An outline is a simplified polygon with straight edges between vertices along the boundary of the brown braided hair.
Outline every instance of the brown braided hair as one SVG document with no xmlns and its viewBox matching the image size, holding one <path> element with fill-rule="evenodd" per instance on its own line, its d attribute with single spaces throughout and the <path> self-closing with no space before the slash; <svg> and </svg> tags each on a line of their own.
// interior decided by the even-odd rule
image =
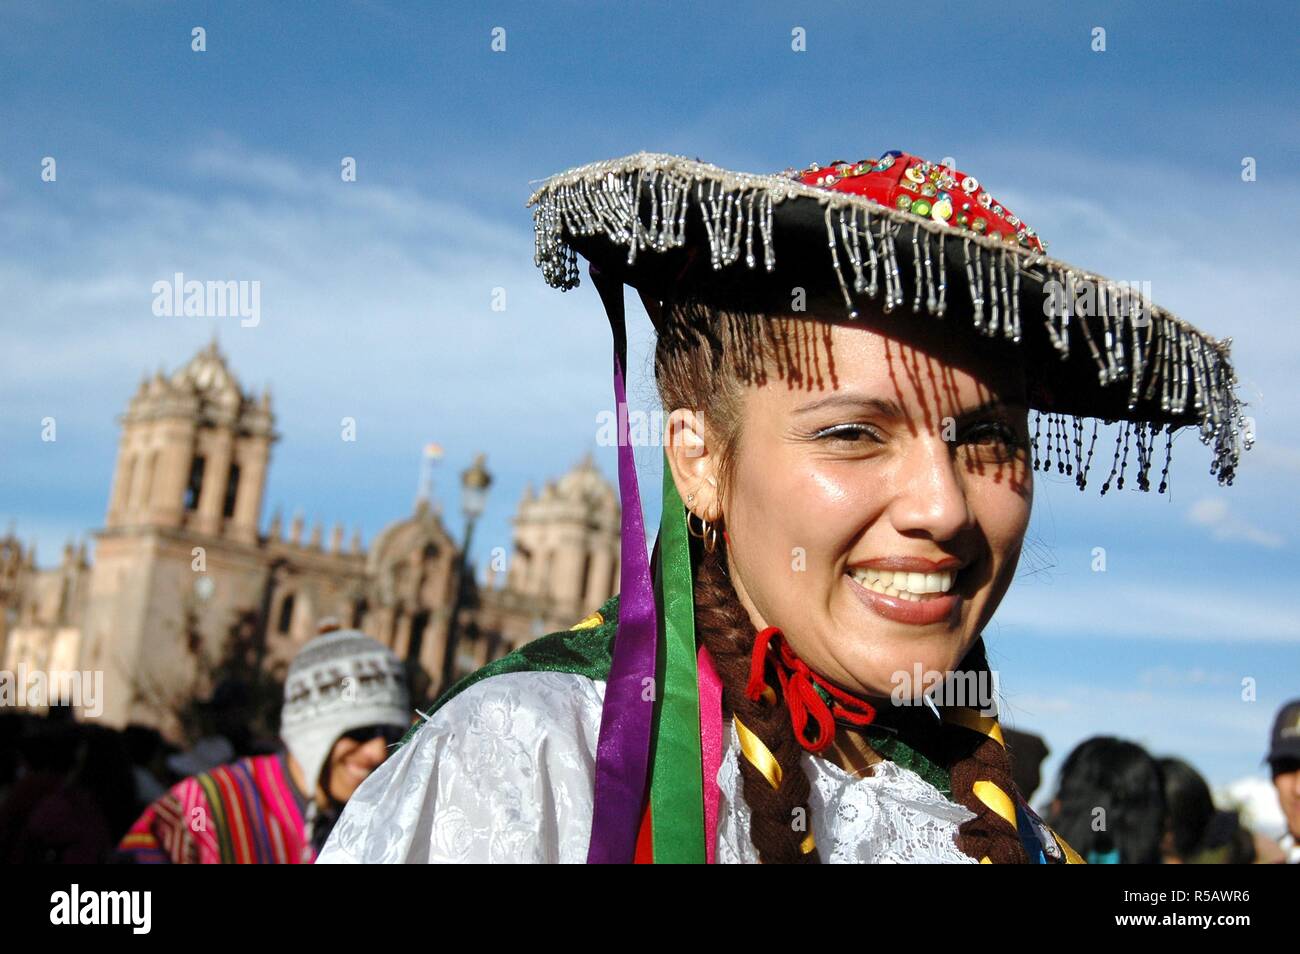
<svg viewBox="0 0 1300 954">
<path fill-rule="evenodd" d="M 753 701 L 745 694 L 756 630 L 727 577 L 720 546 L 711 553 L 701 552 L 695 575 L 695 606 L 697 630 L 708 649 L 722 683 L 725 713 L 736 715 L 768 747 L 781 769 L 781 785 L 774 789 L 765 777 L 748 759 L 740 759 L 744 797 L 751 811 L 751 837 L 763 863 L 819 863 L 817 852 L 801 853 L 800 845 L 811 826 L 810 783 L 800 761 L 804 750 L 795 735 L 788 707 L 779 699 L 775 705 L 763 700 Z"/>
<path fill-rule="evenodd" d="M 1029 859 L 1015 827 L 979 798 L 974 791 L 975 783 L 982 781 L 991 782 L 1014 800 L 1019 794 L 1013 776 L 1010 754 L 1004 745 L 993 738 L 961 727 L 952 727 L 944 734 L 952 743 L 946 762 L 949 768 L 951 790 L 955 799 L 976 815 L 958 828 L 957 845 L 966 855 L 981 860 L 986 857 L 994 864 L 1028 863 Z M 989 669 L 982 635 L 959 666 L 959 670 L 987 674 Z"/>
<path fill-rule="evenodd" d="M 773 316 L 719 309 L 695 301 L 666 302 L 659 321 L 655 365 L 658 393 L 666 414 L 678 408 L 691 408 L 707 421 L 711 453 L 717 457 L 719 499 L 724 501 L 733 485 L 735 456 L 742 434 L 743 387 L 764 384 L 770 368 L 792 388 L 836 386 L 829 325 L 797 316 Z M 796 738 L 789 710 L 775 685 L 776 701 L 751 700 L 746 693 L 756 629 L 728 576 L 722 539 L 712 553 L 694 544 L 696 631 L 709 650 L 722 683 L 725 716 L 735 715 L 766 745 L 781 768 L 781 784 L 776 789 L 748 759 L 740 758 L 744 797 L 751 813 L 751 838 L 763 863 L 820 863 L 817 851 L 804 853 L 800 847 L 811 828 L 810 783 L 801 761 L 804 750 Z M 960 726 L 945 726 L 939 746 L 940 759 L 949 768 L 953 797 L 976 815 L 959 827 L 957 848 L 979 861 L 986 857 L 993 863 L 1022 863 L 1029 860 L 1014 827 L 974 794 L 975 782 L 988 781 L 1015 797 L 1009 754 L 997 740 Z M 962 669 L 988 670 L 982 637 L 963 662 Z"/>
</svg>

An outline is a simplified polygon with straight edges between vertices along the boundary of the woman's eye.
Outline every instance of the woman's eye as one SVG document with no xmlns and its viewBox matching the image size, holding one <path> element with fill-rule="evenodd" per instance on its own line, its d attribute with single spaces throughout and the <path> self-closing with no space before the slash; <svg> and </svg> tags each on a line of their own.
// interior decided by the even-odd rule
<svg viewBox="0 0 1300 954">
<path fill-rule="evenodd" d="M 989 422 L 972 427 L 967 433 L 967 437 L 977 437 L 976 443 L 982 443 L 991 440 L 1000 440 L 1005 443 L 1011 443 L 1014 439 L 1014 434 L 1004 425 L 993 422 Z"/>
<path fill-rule="evenodd" d="M 989 422 L 974 426 L 968 430 L 964 436 L 963 443 L 999 450 L 1014 450 L 1024 445 L 1019 436 L 1009 425 L 998 422 Z"/>
<path fill-rule="evenodd" d="M 1015 450 L 1024 444 L 1015 430 L 1007 424 L 999 422 L 987 422 L 970 427 L 962 436 L 960 443 L 1001 453 Z M 815 433 L 815 440 L 860 446 L 885 444 L 887 440 L 875 428 L 864 424 L 846 423 L 826 428 Z"/>
<path fill-rule="evenodd" d="M 849 443 L 883 443 L 883 440 L 875 430 L 865 425 L 857 424 L 843 424 L 821 430 L 816 434 L 816 438 L 820 440 L 841 441 Z"/>
</svg>

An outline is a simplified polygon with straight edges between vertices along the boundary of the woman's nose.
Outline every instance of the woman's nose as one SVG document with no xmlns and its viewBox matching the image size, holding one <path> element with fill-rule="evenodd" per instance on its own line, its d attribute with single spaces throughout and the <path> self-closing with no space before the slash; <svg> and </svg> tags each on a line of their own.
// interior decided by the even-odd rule
<svg viewBox="0 0 1300 954">
<path fill-rule="evenodd" d="M 901 533 L 922 532 L 936 540 L 947 540 L 973 525 L 974 519 L 966 494 L 965 482 L 958 470 L 960 464 L 949 443 L 936 434 L 922 435 L 910 445 L 906 460 L 898 472 L 899 483 L 891 510 L 895 527 Z"/>
<path fill-rule="evenodd" d="M 361 754 L 367 761 L 376 766 L 382 763 L 386 758 L 388 753 L 387 744 L 383 736 L 377 736 L 370 740 L 362 747 Z"/>
</svg>

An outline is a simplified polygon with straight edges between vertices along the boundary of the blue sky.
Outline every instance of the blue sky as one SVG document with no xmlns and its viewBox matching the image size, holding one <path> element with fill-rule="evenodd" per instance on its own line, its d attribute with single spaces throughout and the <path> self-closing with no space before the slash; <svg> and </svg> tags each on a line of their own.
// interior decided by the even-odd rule
<svg viewBox="0 0 1300 954">
<path fill-rule="evenodd" d="M 596 445 L 596 415 L 611 405 L 608 329 L 589 285 L 561 296 L 534 269 L 527 197 L 536 181 L 573 165 L 648 148 L 758 172 L 897 149 L 955 159 L 1050 240 L 1052 254 L 1119 279 L 1151 282 L 1153 299 L 1217 336 L 1229 336 L 1259 439 L 1230 489 L 1208 476 L 1209 452 L 1187 431 L 1176 440 L 1171 495 L 1078 493 L 1066 480 L 1040 479 L 1029 546 L 1017 581 L 987 633 L 1013 724 L 1045 734 L 1056 761 L 1090 733 L 1114 733 L 1193 761 L 1216 785 L 1256 774 L 1273 710 L 1300 691 L 1300 625 L 1295 594 L 1300 425 L 1286 410 L 1300 405 L 1295 164 L 1300 145 L 1294 4 L 963 3 L 951 6 L 633 3 L 409 4 L 371 3 L 7 3 L 0 12 L 0 330 L 0 517 L 52 561 L 63 541 L 102 524 L 120 414 L 143 373 L 178 367 L 215 332 L 245 387 L 272 386 L 281 439 L 273 458 L 266 511 L 359 525 L 367 540 L 412 506 L 422 445 L 433 439 L 448 451 L 435 482 L 457 532 L 456 475 L 482 450 L 497 479 L 475 552 L 510 544 L 509 520 L 526 483 L 558 477 L 590 449 L 612 480 L 614 452 Z M 231 319 L 154 317 L 151 284 L 179 270 L 192 277 L 260 280 L 263 318 L 255 329 Z M 653 405 L 647 321 L 635 328 L 629 386 L 633 405 Z M 649 519 L 656 523 L 659 459 L 653 447 L 638 454 Z M 357 442 L 339 441 L 341 417 L 358 419 Z M 340 182 L 341 157 L 357 158 L 358 181 Z M 57 183 L 40 181 L 43 156 L 58 160 Z M 58 419 L 58 441 L 38 439 L 44 416 Z M 1089 570 L 1095 546 L 1107 548 L 1107 573 Z M 1258 701 L 1241 702 L 1241 679 L 1257 679 Z M 207 29 L 207 52 L 190 50 L 192 27 Z M 790 51 L 793 27 L 807 29 L 807 52 Z M 506 29 L 506 52 L 490 51 L 492 28 Z M 1245 156 L 1257 160 L 1258 181 L 1240 179 Z M 507 290 L 506 311 L 491 310 L 492 288 Z M 1106 29 L 1106 52 L 1090 48 L 1096 26 Z"/>
</svg>

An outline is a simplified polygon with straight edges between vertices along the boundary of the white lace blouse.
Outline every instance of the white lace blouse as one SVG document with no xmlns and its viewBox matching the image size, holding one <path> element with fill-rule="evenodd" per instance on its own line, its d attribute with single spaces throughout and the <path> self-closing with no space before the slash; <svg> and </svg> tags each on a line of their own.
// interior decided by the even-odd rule
<svg viewBox="0 0 1300 954">
<path fill-rule="evenodd" d="M 581 675 L 552 672 L 519 672 L 491 676 L 462 691 L 434 714 L 417 733 L 360 786 L 346 806 L 317 863 L 580 863 L 586 860 L 591 828 L 595 760 L 605 683 Z M 956 828 L 973 815 L 910 770 L 888 761 L 875 764 L 871 777 L 855 778 L 828 760 L 804 752 L 804 764 L 813 783 L 810 806 L 814 834 L 823 863 L 976 863 L 955 846 Z M 749 837 L 750 813 L 742 793 L 738 738 L 731 726 L 718 775 L 719 789 L 717 860 L 721 863 L 758 863 L 758 854 Z"/>
</svg>

